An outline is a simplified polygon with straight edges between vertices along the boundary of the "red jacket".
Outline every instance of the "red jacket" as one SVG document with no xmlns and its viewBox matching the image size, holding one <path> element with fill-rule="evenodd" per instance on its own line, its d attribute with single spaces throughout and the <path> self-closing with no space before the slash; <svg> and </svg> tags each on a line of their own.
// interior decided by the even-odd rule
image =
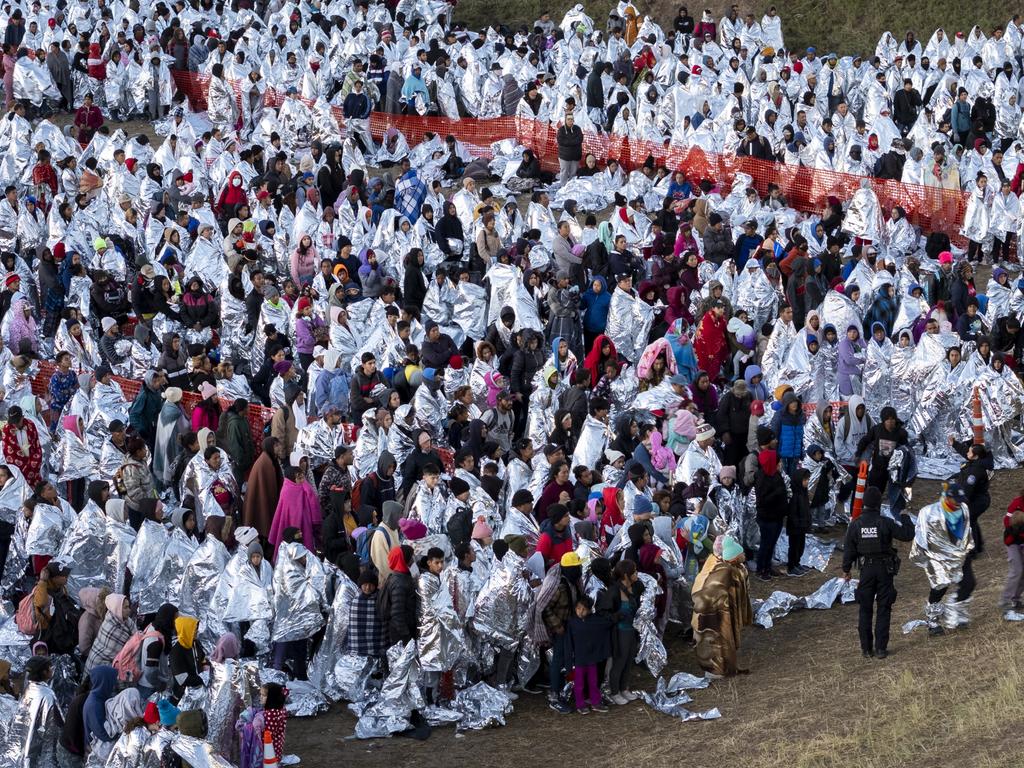
<svg viewBox="0 0 1024 768">
<path fill-rule="evenodd" d="M 539 536 L 536 548 L 536 552 L 541 553 L 544 558 L 546 567 L 549 567 L 555 564 L 559 564 L 563 555 L 574 550 L 574 548 L 571 536 L 567 535 L 561 542 L 555 543 L 549 533 L 545 532 Z"/>
<path fill-rule="evenodd" d="M 728 345 L 726 335 L 726 321 L 724 316 L 716 320 L 713 310 L 708 310 L 700 320 L 694 339 L 694 352 L 700 369 L 708 373 L 710 379 L 714 381 L 718 378 L 721 365 L 728 356 Z"/>
<path fill-rule="evenodd" d="M 1004 542 L 1007 546 L 1018 545 L 1024 545 L 1024 524 L 1019 526 L 1015 526 L 1012 519 L 1015 512 L 1024 512 L 1024 496 L 1018 496 L 1012 500 L 1003 519 L 1004 531 Z"/>
</svg>

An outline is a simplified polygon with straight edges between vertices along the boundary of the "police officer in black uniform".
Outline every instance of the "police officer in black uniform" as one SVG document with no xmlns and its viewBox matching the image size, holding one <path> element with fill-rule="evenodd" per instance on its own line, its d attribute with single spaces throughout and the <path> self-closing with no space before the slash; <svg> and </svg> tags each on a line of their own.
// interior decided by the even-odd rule
<svg viewBox="0 0 1024 768">
<path fill-rule="evenodd" d="M 856 593 L 859 606 L 859 636 L 864 658 L 876 657 L 883 660 L 888 654 L 887 650 L 892 607 L 898 595 L 893 580 L 899 568 L 899 560 L 892 540 L 911 541 L 914 535 L 914 524 L 906 513 L 901 514 L 899 523 L 881 515 L 881 490 L 871 485 L 864 492 L 862 513 L 858 519 L 850 523 L 845 538 L 843 565 L 844 578 L 848 580 L 854 560 L 860 564 L 860 580 Z M 873 644 L 872 639 L 872 615 L 875 601 L 878 605 Z"/>
</svg>

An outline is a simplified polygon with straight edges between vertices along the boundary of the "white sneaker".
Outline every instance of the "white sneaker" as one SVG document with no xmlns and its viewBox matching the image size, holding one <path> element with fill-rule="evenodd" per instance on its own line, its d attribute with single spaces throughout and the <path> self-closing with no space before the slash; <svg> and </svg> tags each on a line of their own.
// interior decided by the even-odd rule
<svg viewBox="0 0 1024 768">
<path fill-rule="evenodd" d="M 624 690 L 619 694 L 629 702 L 635 701 L 639 698 L 639 694 L 633 691 L 629 690 Z"/>
<path fill-rule="evenodd" d="M 610 698 L 613 703 L 620 706 L 628 704 L 629 700 L 625 698 L 622 694 L 613 694 Z"/>
</svg>

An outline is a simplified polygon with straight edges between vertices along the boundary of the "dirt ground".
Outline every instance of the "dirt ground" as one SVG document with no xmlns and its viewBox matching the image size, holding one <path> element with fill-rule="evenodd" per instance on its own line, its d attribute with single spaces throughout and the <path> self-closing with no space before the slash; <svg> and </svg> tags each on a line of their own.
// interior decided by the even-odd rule
<svg viewBox="0 0 1024 768">
<path fill-rule="evenodd" d="M 1020 651 L 1024 625 L 1004 622 L 996 608 L 1006 573 L 1001 521 L 1006 507 L 1024 483 L 1024 469 L 998 473 L 993 482 L 993 505 L 982 519 L 986 552 L 974 563 L 978 584 L 971 606 L 972 626 L 940 638 L 930 638 L 922 628 L 904 637 L 899 629 L 905 621 L 922 618 L 928 589 L 924 572 L 907 561 L 908 545 L 901 545 L 903 567 L 897 579 L 899 597 L 893 611 L 891 655 L 886 661 L 862 659 L 857 641 L 857 605 L 791 613 L 768 631 L 753 626 L 744 633 L 742 655 L 752 674 L 714 683 L 708 689 L 693 692 L 693 712 L 719 707 L 721 720 L 685 723 L 658 713 L 637 702 L 602 714 L 561 716 L 548 709 L 543 696 L 521 696 L 505 727 L 456 736 L 453 728 L 437 729 L 425 743 L 398 738 L 367 741 L 351 740 L 355 719 L 341 704 L 317 718 L 289 722 L 287 751 L 299 755 L 307 767 L 428 765 L 444 754 L 446 764 L 520 766 L 537 756 L 546 764 L 627 765 L 697 767 L 741 764 L 769 768 L 824 768 L 828 766 L 952 766 L 970 761 L 974 767 L 1020 765 L 1016 751 L 1020 724 L 1024 719 L 1024 662 Z M 802 579 L 776 579 L 771 585 L 751 580 L 752 597 L 765 599 L 775 588 L 803 596 L 840 571 L 841 553 L 836 552 L 825 575 L 815 571 Z M 701 674 L 691 649 L 669 629 L 667 677 L 679 670 Z M 939 489 L 935 481 L 916 484 L 912 509 L 931 502 Z M 654 681 L 646 670 L 634 670 L 634 688 L 654 689 Z"/>
</svg>

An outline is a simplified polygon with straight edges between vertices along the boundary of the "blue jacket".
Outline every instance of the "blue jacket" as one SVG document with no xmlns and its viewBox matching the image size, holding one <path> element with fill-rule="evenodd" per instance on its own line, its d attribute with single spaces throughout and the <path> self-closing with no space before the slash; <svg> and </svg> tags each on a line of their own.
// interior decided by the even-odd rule
<svg viewBox="0 0 1024 768">
<path fill-rule="evenodd" d="M 648 474 L 651 479 L 663 484 L 668 484 L 668 478 L 654 467 L 652 461 L 651 456 L 647 448 L 641 443 L 637 445 L 633 454 L 632 463 L 640 465 Z"/>
<path fill-rule="evenodd" d="M 762 242 L 761 238 L 757 236 L 751 236 L 744 234 L 739 237 L 736 241 L 736 264 L 737 274 L 741 274 L 751 253 L 756 251 L 760 246 Z"/>
<path fill-rule="evenodd" d="M 607 283 L 604 277 L 596 276 L 593 280 L 601 283 L 602 289 L 600 293 L 594 293 L 592 286 L 585 291 L 581 298 L 582 307 L 584 311 L 583 328 L 592 334 L 603 333 L 606 328 L 611 298 L 607 288 Z"/>
<path fill-rule="evenodd" d="M 786 410 L 787 406 L 795 397 L 791 392 L 787 392 L 783 399 L 781 407 L 774 417 L 772 426 L 778 440 L 777 453 L 780 459 L 791 458 L 800 459 L 803 455 L 803 435 L 805 422 L 802 410 L 798 410 L 797 414 L 793 415 Z"/>
<path fill-rule="evenodd" d="M 110 665 L 101 665 L 93 668 L 90 672 L 91 690 L 85 701 L 83 709 L 83 719 L 86 745 L 90 742 L 91 736 L 95 736 L 99 741 L 113 741 L 104 728 L 106 720 L 105 702 L 114 695 L 117 677 L 117 671 Z"/>
</svg>

